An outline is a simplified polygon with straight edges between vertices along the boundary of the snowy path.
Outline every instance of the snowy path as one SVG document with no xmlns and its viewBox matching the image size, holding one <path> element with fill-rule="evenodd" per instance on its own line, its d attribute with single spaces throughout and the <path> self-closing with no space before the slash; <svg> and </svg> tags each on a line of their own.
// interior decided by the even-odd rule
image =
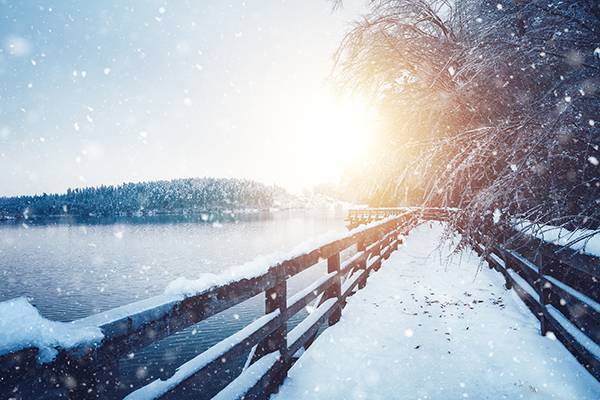
<svg viewBox="0 0 600 400">
<path fill-rule="evenodd" d="M 340 322 L 323 333 L 292 368 L 286 381 L 274 399 L 506 399 L 600 399 L 600 386 L 560 343 L 539 335 L 538 322 L 513 292 L 504 290 L 502 275 L 485 267 L 475 276 L 480 260 L 474 252 L 463 252 L 448 259 L 440 257 L 450 252 L 448 243 L 441 250 L 438 245 L 442 229 L 440 224 L 420 225 L 412 231 L 405 244 L 385 262 L 383 268 L 371 276 L 366 287 L 350 299 Z"/>
</svg>

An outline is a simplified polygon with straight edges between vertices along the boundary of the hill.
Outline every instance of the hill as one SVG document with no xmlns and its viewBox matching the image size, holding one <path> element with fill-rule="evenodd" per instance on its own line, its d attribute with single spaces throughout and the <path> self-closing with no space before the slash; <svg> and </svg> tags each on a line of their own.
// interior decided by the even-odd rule
<svg viewBox="0 0 600 400">
<path fill-rule="evenodd" d="M 64 194 L 47 194 L 10 197 L 0 197 L 0 219 L 8 220 L 19 219 L 65 217 L 95 217 L 198 214 L 208 211 L 226 211 L 255 209 L 269 209 L 273 204 L 273 196 L 284 189 L 249 180 L 209 178 L 190 178 L 165 181 L 157 181 L 134 183 L 126 183 L 116 186 L 105 186 L 70 189 Z"/>
</svg>

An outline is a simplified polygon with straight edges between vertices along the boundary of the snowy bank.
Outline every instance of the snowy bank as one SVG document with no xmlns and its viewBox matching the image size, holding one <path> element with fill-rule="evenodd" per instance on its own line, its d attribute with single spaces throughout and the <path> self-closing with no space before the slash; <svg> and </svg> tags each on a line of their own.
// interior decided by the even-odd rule
<svg viewBox="0 0 600 400">
<path fill-rule="evenodd" d="M 58 353 L 58 349 L 66 349 L 99 343 L 103 337 L 101 330 L 95 326 L 87 326 L 82 324 L 51 321 L 44 318 L 34 306 L 30 304 L 26 298 L 20 297 L 0 303 L 0 355 L 9 353 L 29 348 L 39 348 L 38 360 L 43 363 L 52 361 Z"/>
<path fill-rule="evenodd" d="M 585 229 L 579 229 L 572 231 L 556 226 L 543 224 L 539 224 L 526 220 L 516 220 L 514 226 L 516 230 L 555 245 L 563 247 L 568 247 L 574 250 L 593 256 L 600 257 L 600 231 L 589 230 Z"/>
</svg>

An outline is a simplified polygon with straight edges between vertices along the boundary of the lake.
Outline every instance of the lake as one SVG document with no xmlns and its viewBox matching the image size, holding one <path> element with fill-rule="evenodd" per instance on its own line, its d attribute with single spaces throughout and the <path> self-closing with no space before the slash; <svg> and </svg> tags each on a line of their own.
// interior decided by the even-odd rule
<svg viewBox="0 0 600 400">
<path fill-rule="evenodd" d="M 344 214 L 343 210 L 297 211 L 274 212 L 251 216 L 243 216 L 236 220 L 210 223 L 179 218 L 127 219 L 81 224 L 0 225 L 0 301 L 20 296 L 27 296 L 46 318 L 64 321 L 69 321 L 162 293 L 167 284 L 178 277 L 193 278 L 204 272 L 217 273 L 229 267 L 249 261 L 260 255 L 278 251 L 287 251 L 306 240 L 331 231 L 344 231 Z M 252 299 L 180 332 L 120 361 L 114 384 L 116 392 L 109 396 L 117 398 L 132 389 L 159 377 L 169 377 L 176 367 L 247 324 L 264 313 L 263 296 L 259 295 Z M 324 262 L 290 279 L 288 291 L 290 295 L 304 287 L 326 271 Z M 290 322 L 290 329 L 307 313 L 302 311 Z"/>
</svg>

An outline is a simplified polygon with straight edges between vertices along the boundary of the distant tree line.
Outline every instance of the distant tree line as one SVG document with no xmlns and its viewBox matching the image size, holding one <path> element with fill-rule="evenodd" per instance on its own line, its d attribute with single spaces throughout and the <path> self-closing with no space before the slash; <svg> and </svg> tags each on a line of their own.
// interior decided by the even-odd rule
<svg viewBox="0 0 600 400">
<path fill-rule="evenodd" d="M 272 206 L 274 193 L 282 189 L 247 180 L 204 178 L 192 178 L 167 181 L 159 181 L 135 183 L 127 183 L 117 186 L 105 186 L 69 189 L 63 194 L 45 194 L 29 196 L 0 197 L 0 218 L 24 218 L 70 216 L 90 217 L 166 214 L 181 214 L 208 211 L 250 209 L 264 209 Z"/>
</svg>

